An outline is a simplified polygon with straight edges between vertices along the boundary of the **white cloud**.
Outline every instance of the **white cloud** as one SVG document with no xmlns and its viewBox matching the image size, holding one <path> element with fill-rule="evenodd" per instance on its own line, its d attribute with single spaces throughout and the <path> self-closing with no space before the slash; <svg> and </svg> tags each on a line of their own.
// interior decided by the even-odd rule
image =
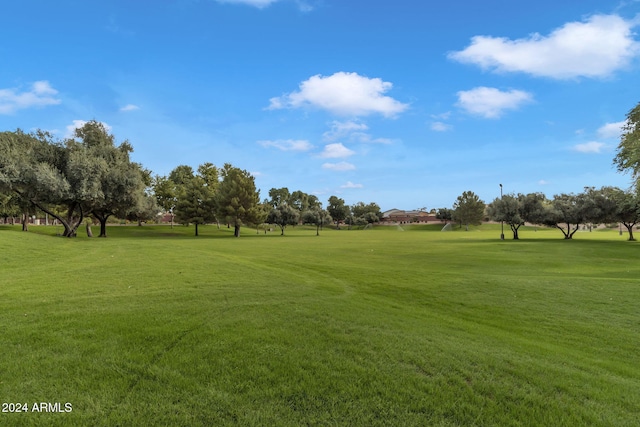
<svg viewBox="0 0 640 427">
<path fill-rule="evenodd" d="M 336 121 L 331 122 L 331 130 L 324 133 L 323 138 L 330 141 L 349 136 L 355 133 L 360 133 L 369 129 L 366 124 L 355 121 L 348 121 L 344 122 Z"/>
<path fill-rule="evenodd" d="M 338 163 L 324 163 L 321 168 L 337 171 L 345 171 L 354 170 L 356 169 L 355 165 L 352 164 L 347 162 L 342 162 Z"/>
<path fill-rule="evenodd" d="M 323 109 L 333 114 L 345 116 L 364 116 L 376 113 L 388 117 L 393 117 L 406 110 L 408 106 L 388 96 L 382 95 L 392 88 L 392 83 L 383 81 L 379 78 L 368 78 L 354 73 L 338 72 L 330 76 L 314 75 L 299 85 L 299 91 L 271 99 L 269 109 L 312 107 Z"/>
<path fill-rule="evenodd" d="M 73 120 L 72 124 L 66 126 L 66 131 L 65 138 L 71 138 L 75 136 L 75 130 L 84 126 L 87 122 L 88 121 L 80 120 Z M 112 127 L 107 124 L 103 122 L 99 122 L 105 127 L 105 130 L 110 133 L 111 133 Z"/>
<path fill-rule="evenodd" d="M 120 111 L 125 112 L 133 111 L 141 109 L 140 108 L 140 107 L 136 105 L 132 104 L 127 104 L 127 105 L 121 108 L 120 107 Z"/>
<path fill-rule="evenodd" d="M 0 114 L 11 114 L 18 110 L 34 107 L 40 107 L 60 104 L 61 100 L 56 98 L 58 91 L 52 88 L 48 81 L 36 81 L 31 85 L 31 89 L 27 91 L 21 92 L 14 88 L 8 89 L 0 89 Z"/>
<path fill-rule="evenodd" d="M 348 157 L 356 153 L 354 151 L 346 147 L 341 143 L 333 143 L 325 146 L 324 150 L 320 155 L 320 157 L 325 158 L 343 158 Z"/>
<path fill-rule="evenodd" d="M 577 144 L 573 146 L 573 150 L 578 152 L 585 153 L 600 153 L 605 146 L 605 144 L 600 142 L 592 141 L 585 143 L 581 144 Z"/>
<path fill-rule="evenodd" d="M 624 127 L 627 121 L 621 121 L 619 122 L 607 123 L 599 128 L 597 132 L 600 137 L 606 139 L 615 138 L 619 138 L 621 135 Z"/>
<path fill-rule="evenodd" d="M 257 143 L 266 148 L 273 147 L 279 149 L 283 151 L 298 151 L 302 152 L 311 150 L 313 146 L 309 141 L 305 140 L 297 140 L 290 139 L 286 140 L 262 140 Z"/>
<path fill-rule="evenodd" d="M 393 140 L 388 138 L 373 138 L 372 135 L 366 132 L 369 128 L 366 124 L 355 121 L 339 122 L 341 121 L 333 121 L 331 125 L 331 129 L 323 134 L 323 139 L 326 141 L 334 141 L 338 139 L 345 139 L 350 142 L 359 143 L 376 143 L 389 144 L 393 143 Z"/>
<path fill-rule="evenodd" d="M 432 114 L 431 117 L 432 118 L 435 120 L 441 121 L 442 120 L 447 120 L 450 118 L 451 114 L 451 112 L 449 111 L 447 112 L 446 112 L 438 114 Z"/>
<path fill-rule="evenodd" d="M 546 185 L 550 184 L 550 182 L 546 180 L 542 179 L 538 181 L 538 184 L 541 185 Z"/>
<path fill-rule="evenodd" d="M 625 66 L 640 52 L 640 43 L 634 40 L 632 29 L 636 24 L 631 21 L 627 21 L 617 15 L 595 15 L 583 22 L 569 22 L 545 36 L 535 33 L 526 38 L 512 40 L 504 37 L 478 36 L 473 37 L 470 45 L 461 51 L 449 53 L 448 57 L 459 62 L 475 64 L 484 69 L 491 69 L 500 72 L 522 72 L 537 76 L 564 79 L 580 77 L 604 77 Z"/>
<path fill-rule="evenodd" d="M 458 97 L 458 105 L 469 113 L 487 118 L 499 118 L 505 110 L 511 110 L 519 108 L 522 104 L 533 101 L 533 97 L 530 93 L 518 90 L 500 91 L 499 89 L 486 87 L 478 87 L 467 91 L 460 91 L 457 93 Z"/>
<path fill-rule="evenodd" d="M 343 185 L 340 186 L 340 188 L 347 189 L 363 188 L 363 185 L 361 184 L 357 184 L 350 181 L 347 181 L 347 183 Z"/>
<path fill-rule="evenodd" d="M 450 125 L 443 122 L 442 122 L 436 121 L 438 122 L 433 122 L 430 127 L 432 131 L 433 130 L 439 132 L 445 132 L 451 130 L 453 127 Z"/>
<path fill-rule="evenodd" d="M 256 7 L 262 9 L 280 0 L 216 0 L 220 3 L 241 4 L 245 4 L 247 5 Z"/>
</svg>

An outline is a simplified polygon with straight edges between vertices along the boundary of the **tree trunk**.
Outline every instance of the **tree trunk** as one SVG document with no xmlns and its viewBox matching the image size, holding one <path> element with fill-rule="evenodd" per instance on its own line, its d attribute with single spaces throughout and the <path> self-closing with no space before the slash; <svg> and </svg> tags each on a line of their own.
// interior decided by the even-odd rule
<svg viewBox="0 0 640 427">
<path fill-rule="evenodd" d="M 317 229 L 317 231 L 316 236 L 320 236 L 319 235 L 320 226 L 318 224 Z"/>
<path fill-rule="evenodd" d="M 71 204 L 69 208 L 66 221 L 62 216 L 58 215 L 35 202 L 34 201 L 30 201 L 33 205 L 41 210 L 46 213 L 50 215 L 57 220 L 63 225 L 64 229 L 62 236 L 67 237 L 75 237 L 77 229 L 82 222 L 84 218 L 84 214 L 83 210 L 81 206 L 77 204 Z M 73 222 L 73 214 L 77 207 L 79 211 L 80 215 L 78 222 Z M 16 192 L 20 195 L 22 193 Z"/>
<path fill-rule="evenodd" d="M 91 228 L 91 226 L 88 222 L 86 225 L 86 229 L 87 237 L 93 237 L 93 234 Z"/>
<path fill-rule="evenodd" d="M 199 236 L 198 228 L 198 224 L 196 221 L 195 226 L 195 235 L 196 237 Z"/>
<path fill-rule="evenodd" d="M 234 237 L 239 237 L 240 233 L 240 227 L 239 225 L 235 225 L 234 228 Z"/>
<path fill-rule="evenodd" d="M 627 229 L 629 234 L 628 242 L 629 241 L 635 241 L 635 239 L 633 235 L 633 226 L 636 224 L 633 224 L 623 223 Z"/>
<path fill-rule="evenodd" d="M 518 230 L 519 230 L 520 225 L 512 225 L 510 224 L 513 234 L 513 240 L 519 240 Z"/>
<path fill-rule="evenodd" d="M 21 221 L 22 225 L 22 231 L 28 231 L 28 216 L 25 212 L 24 214 L 23 212 Z"/>
<path fill-rule="evenodd" d="M 100 233 L 99 237 L 103 237 L 105 238 L 107 237 L 106 228 L 106 224 L 110 214 L 106 214 L 106 215 L 95 212 L 92 212 L 93 216 L 97 218 L 100 223 Z"/>
</svg>

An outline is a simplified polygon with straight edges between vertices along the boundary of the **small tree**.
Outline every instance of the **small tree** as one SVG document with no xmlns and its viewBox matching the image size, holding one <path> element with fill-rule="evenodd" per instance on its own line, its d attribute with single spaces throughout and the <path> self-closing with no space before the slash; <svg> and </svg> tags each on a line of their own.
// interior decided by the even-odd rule
<svg viewBox="0 0 640 427">
<path fill-rule="evenodd" d="M 329 224 L 332 222 L 332 218 L 328 211 L 323 209 L 320 207 L 315 207 L 304 212 L 302 218 L 303 223 L 308 224 L 312 224 L 316 226 L 316 235 L 319 236 L 319 232 L 325 224 Z"/>
<path fill-rule="evenodd" d="M 541 222 L 545 225 L 559 229 L 563 233 L 564 239 L 570 240 L 578 229 L 580 225 L 585 223 L 587 218 L 592 214 L 588 211 L 593 208 L 593 203 L 586 194 L 563 194 L 555 195 L 552 201 L 546 206 L 543 217 Z"/>
<path fill-rule="evenodd" d="M 269 223 L 278 225 L 281 229 L 281 235 L 284 235 L 284 231 L 287 225 L 297 225 L 299 221 L 300 215 L 298 211 L 294 208 L 285 203 L 279 205 L 270 211 L 267 218 L 267 222 Z"/>
<path fill-rule="evenodd" d="M 217 168 L 210 163 L 205 163 L 199 167 L 197 175 L 188 176 L 187 169 L 181 168 L 179 180 L 181 181 L 175 208 L 178 220 L 186 224 L 194 223 L 195 227 L 195 236 L 198 236 L 198 225 L 212 222 L 216 220 L 216 191 L 218 184 L 217 178 L 218 174 Z"/>
<path fill-rule="evenodd" d="M 468 225 L 481 225 L 484 216 L 485 204 L 476 194 L 471 191 L 466 191 L 458 197 L 453 207 L 453 218 L 460 223 L 460 228 L 464 223 L 468 232 Z"/>
<path fill-rule="evenodd" d="M 514 240 L 518 240 L 519 238 L 518 232 L 520 227 L 524 225 L 523 204 L 524 195 L 520 195 L 516 196 L 509 194 L 496 199 L 487 207 L 487 211 L 490 218 L 495 221 L 503 221 L 509 225 L 512 231 Z"/>
<path fill-rule="evenodd" d="M 435 216 L 441 221 L 444 221 L 445 224 L 452 220 L 453 216 L 453 210 L 448 208 L 439 208 Z"/>
<path fill-rule="evenodd" d="M 234 225 L 234 236 L 239 237 L 240 233 L 240 229 L 243 224 L 255 224 L 259 219 L 261 215 L 259 192 L 256 188 L 254 177 L 248 172 L 235 167 L 228 163 L 224 165 L 221 173 L 223 178 L 220 184 L 216 199 L 217 212 L 220 219 L 224 219 L 228 223 Z"/>
<path fill-rule="evenodd" d="M 335 223 L 338 230 L 339 228 L 339 224 L 346 219 L 350 214 L 350 208 L 346 205 L 344 200 L 335 196 L 331 196 L 328 201 L 327 210 Z"/>
<path fill-rule="evenodd" d="M 635 241 L 633 233 L 633 227 L 640 222 L 640 196 L 637 191 L 628 190 L 624 191 L 615 187 L 609 187 L 604 189 L 603 189 L 607 194 L 615 203 L 615 207 L 613 213 L 613 219 L 623 224 L 628 231 L 629 241 Z"/>
<path fill-rule="evenodd" d="M 166 213 L 170 214 L 171 228 L 173 228 L 174 222 L 175 212 L 174 212 L 177 200 L 177 193 L 176 184 L 174 183 L 166 177 L 162 176 L 155 176 L 153 183 L 153 191 L 156 198 L 157 205 Z"/>
</svg>

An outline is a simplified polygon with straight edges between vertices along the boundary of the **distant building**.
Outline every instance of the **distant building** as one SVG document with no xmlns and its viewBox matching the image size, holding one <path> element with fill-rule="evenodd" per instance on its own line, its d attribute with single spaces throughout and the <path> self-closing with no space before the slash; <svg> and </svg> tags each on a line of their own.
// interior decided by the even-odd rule
<svg viewBox="0 0 640 427">
<path fill-rule="evenodd" d="M 386 223 L 398 223 L 402 224 L 409 223 L 413 223 L 442 222 L 432 213 L 420 210 L 414 210 L 408 211 L 397 209 L 392 209 L 382 213 L 382 218 L 381 222 Z"/>
</svg>

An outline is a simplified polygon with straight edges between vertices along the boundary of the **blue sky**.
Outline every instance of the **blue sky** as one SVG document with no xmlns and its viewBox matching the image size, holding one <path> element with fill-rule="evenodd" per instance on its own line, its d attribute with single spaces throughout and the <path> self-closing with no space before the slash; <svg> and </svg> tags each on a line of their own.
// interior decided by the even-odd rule
<svg viewBox="0 0 640 427">
<path fill-rule="evenodd" d="M 506 193 L 542 191 L 549 196 L 563 192 L 581 192 L 584 186 L 629 185 L 631 177 L 617 173 L 612 163 L 625 114 L 640 101 L 640 2 L 580 0 L 521 2 L 502 0 L 458 0 L 440 1 L 396 0 L 174 0 L 123 1 L 22 0 L 1 5 L 0 130 L 50 130 L 63 139 L 81 122 L 94 119 L 108 124 L 117 141 L 129 140 L 134 148 L 133 158 L 157 174 L 166 175 L 179 164 L 230 163 L 254 174 L 263 199 L 274 186 L 316 194 L 324 204 L 332 194 L 344 198 L 348 204 L 377 202 L 383 210 L 449 207 L 463 191 L 472 190 L 488 203 L 500 194 L 500 182 Z"/>
</svg>

